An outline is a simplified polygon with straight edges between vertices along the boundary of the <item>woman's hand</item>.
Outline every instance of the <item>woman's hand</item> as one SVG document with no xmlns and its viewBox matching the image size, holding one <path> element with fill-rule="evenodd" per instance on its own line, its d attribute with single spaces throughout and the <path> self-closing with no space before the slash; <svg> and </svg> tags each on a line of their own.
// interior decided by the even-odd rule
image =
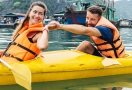
<svg viewBox="0 0 132 90">
<path fill-rule="evenodd" d="M 59 22 L 55 21 L 52 21 L 47 25 L 49 30 L 56 30 L 60 28 L 61 24 Z"/>
</svg>

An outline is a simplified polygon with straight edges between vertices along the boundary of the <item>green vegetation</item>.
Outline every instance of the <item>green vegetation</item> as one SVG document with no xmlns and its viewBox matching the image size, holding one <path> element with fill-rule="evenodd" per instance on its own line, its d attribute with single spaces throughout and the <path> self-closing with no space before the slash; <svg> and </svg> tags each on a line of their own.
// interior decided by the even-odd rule
<svg viewBox="0 0 132 90">
<path fill-rule="evenodd" d="M 3 3 L 2 5 L 0 2 L 0 11 L 4 9 Z"/>
<path fill-rule="evenodd" d="M 19 7 L 21 4 L 21 2 L 17 1 L 19 2 L 15 2 L 13 6 L 15 8 L 13 9 L 19 8 Z"/>
<path fill-rule="evenodd" d="M 3 14 L 14 12 L 19 13 L 26 13 L 27 9 L 28 9 L 32 2 L 37 1 L 35 0 L 1 0 L 0 8 L 1 12 L 0 13 Z M 52 15 L 53 14 L 61 11 L 65 11 L 66 4 L 68 6 L 69 6 L 72 4 L 65 1 L 67 0 L 38 0 L 43 2 L 47 5 L 48 9 L 47 15 L 48 13 L 48 15 Z M 97 4 L 102 2 L 102 0 L 85 0 L 88 2 L 93 3 L 91 4 L 96 3 Z"/>
<path fill-rule="evenodd" d="M 26 12 L 31 4 L 32 2 L 37 1 L 39 1 L 37 0 L 0 0 L 0 12 L 1 10 L 0 14 L 4 14 L 13 12 L 18 13 L 26 13 Z M 115 17 L 130 19 L 132 19 L 132 9 L 131 11 L 132 0 L 128 1 L 126 0 L 123 0 L 115 2 L 115 5 L 114 5 L 116 9 Z M 40 1 L 44 2 L 47 5 L 48 9 L 47 15 L 53 15 L 55 13 L 62 12 L 60 11 L 65 11 L 65 7 L 68 6 L 73 5 L 70 3 L 66 2 L 66 0 L 39 0 Z M 84 0 L 86 1 L 92 4 L 92 5 L 103 4 L 103 0 Z"/>
<path fill-rule="evenodd" d="M 115 12 L 116 17 L 118 17 L 124 19 L 131 19 L 132 21 L 132 10 L 131 6 L 132 4 L 132 0 L 128 1 L 126 0 L 123 0 L 115 2 L 116 14 Z"/>
</svg>

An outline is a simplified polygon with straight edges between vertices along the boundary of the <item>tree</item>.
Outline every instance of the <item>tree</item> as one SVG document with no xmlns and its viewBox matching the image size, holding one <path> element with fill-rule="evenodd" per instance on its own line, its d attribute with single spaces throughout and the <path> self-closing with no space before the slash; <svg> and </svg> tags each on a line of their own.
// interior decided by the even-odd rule
<svg viewBox="0 0 132 90">
<path fill-rule="evenodd" d="M 18 1 L 14 3 L 13 6 L 14 10 L 16 8 L 20 8 L 19 7 L 21 4 L 22 3 Z"/>
</svg>

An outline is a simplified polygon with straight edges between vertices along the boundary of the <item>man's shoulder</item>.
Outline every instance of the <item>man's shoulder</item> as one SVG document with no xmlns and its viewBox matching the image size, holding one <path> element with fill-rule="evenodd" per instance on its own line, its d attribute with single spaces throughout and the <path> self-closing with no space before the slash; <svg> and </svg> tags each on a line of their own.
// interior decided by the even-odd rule
<svg viewBox="0 0 132 90">
<path fill-rule="evenodd" d="M 95 28 L 96 28 L 99 29 L 97 28 L 102 29 L 111 29 L 109 27 L 103 26 L 95 26 Z"/>
</svg>

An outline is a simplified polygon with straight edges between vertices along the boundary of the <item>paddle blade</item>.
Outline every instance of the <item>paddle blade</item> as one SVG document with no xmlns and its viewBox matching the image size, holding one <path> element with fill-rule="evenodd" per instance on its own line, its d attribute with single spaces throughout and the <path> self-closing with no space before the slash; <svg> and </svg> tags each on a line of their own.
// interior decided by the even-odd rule
<svg viewBox="0 0 132 90">
<path fill-rule="evenodd" d="M 16 83 L 24 87 L 29 90 L 31 90 L 31 73 L 29 69 L 29 68 L 24 65 L 20 64 L 14 64 L 11 69 L 12 72 L 15 78 Z"/>
<path fill-rule="evenodd" d="M 104 60 L 102 62 L 103 66 L 104 66 L 117 65 L 121 65 L 121 64 L 118 60 L 109 58 L 104 58 Z"/>
</svg>

